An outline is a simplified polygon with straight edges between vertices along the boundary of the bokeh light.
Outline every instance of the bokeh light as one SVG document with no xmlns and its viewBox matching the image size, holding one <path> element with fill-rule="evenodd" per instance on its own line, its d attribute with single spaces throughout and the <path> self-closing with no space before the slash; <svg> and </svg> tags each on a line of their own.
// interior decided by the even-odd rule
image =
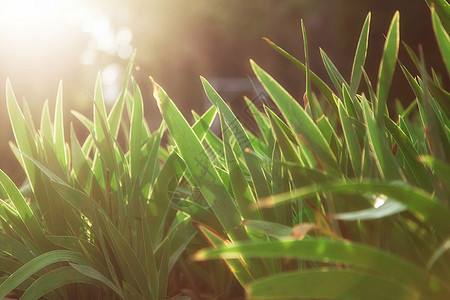
<svg viewBox="0 0 450 300">
<path fill-rule="evenodd" d="M 61 77 L 69 68 L 81 69 L 82 65 L 89 66 L 95 65 L 102 54 L 116 57 L 124 61 L 124 65 L 134 51 L 131 44 L 133 37 L 131 30 L 127 26 L 122 26 L 116 29 L 112 26 L 108 15 L 103 12 L 101 7 L 93 7 L 88 1 L 72 0 L 12 0 L 10 1 L 0 1 L 0 34 L 1 44 L 6 46 L 4 54 L 15 67 L 15 72 L 20 73 L 20 77 L 27 76 L 23 73 L 36 74 L 36 69 L 49 70 L 43 66 L 55 66 Z M 122 68 L 114 62 L 100 66 L 106 79 L 102 80 L 106 101 L 111 102 L 116 98 L 115 92 L 119 90 Z M 58 63 L 62 61 L 70 62 L 71 66 Z M 127 19 L 127 13 L 123 12 L 122 18 Z"/>
</svg>

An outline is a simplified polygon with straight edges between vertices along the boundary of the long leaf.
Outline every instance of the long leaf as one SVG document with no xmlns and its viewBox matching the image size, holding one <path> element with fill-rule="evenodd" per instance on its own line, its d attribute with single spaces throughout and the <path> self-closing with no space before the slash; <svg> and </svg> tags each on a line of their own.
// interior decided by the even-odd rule
<svg viewBox="0 0 450 300">
<path fill-rule="evenodd" d="M 377 91 L 377 97 L 378 101 L 375 107 L 375 113 L 377 121 L 382 124 L 383 120 L 383 116 L 386 112 L 386 103 L 393 76 L 398 54 L 399 46 L 400 35 L 399 26 L 399 12 L 397 11 L 394 15 L 389 29 L 384 47 L 382 59 L 380 63 L 378 78 Z"/>
<path fill-rule="evenodd" d="M 272 276 L 254 282 L 246 288 L 248 295 L 253 299 L 308 299 L 312 298 L 329 299 L 370 300 L 387 299 L 385 300 L 412 299 L 416 299 L 420 294 L 413 288 L 406 288 L 396 282 L 390 281 L 386 278 L 358 271 L 346 270 L 314 270 L 297 273 L 290 273 Z"/>
<path fill-rule="evenodd" d="M 59 288 L 69 284 L 74 284 L 78 283 L 83 284 L 95 284 L 96 281 L 82 274 L 71 267 L 62 267 L 55 270 L 49 272 L 40 277 L 31 284 L 22 295 L 20 299 L 25 300 L 31 300 L 38 299 Z"/>
<path fill-rule="evenodd" d="M 8 277 L 0 286 L 0 298 L 3 298 L 20 284 L 31 276 L 38 271 L 45 267 L 58 262 L 73 262 L 81 264 L 85 264 L 86 262 L 84 258 L 81 254 L 72 251 L 62 250 L 55 250 L 48 252 L 44 253 L 30 261 L 25 264 Z"/>
<path fill-rule="evenodd" d="M 232 239 L 245 239 L 248 237 L 241 227 L 236 227 L 240 220 L 240 215 L 222 181 L 213 166 L 205 150 L 187 122 L 161 87 L 153 81 L 154 89 L 154 96 L 157 102 L 162 115 L 175 141 L 186 164 L 196 183 L 200 188 L 207 202 L 225 229 Z"/>
<path fill-rule="evenodd" d="M 251 63 L 254 71 L 260 81 L 285 117 L 288 123 L 294 130 L 298 134 L 305 139 L 312 151 L 316 153 L 321 162 L 329 168 L 326 169 L 332 173 L 338 169 L 337 161 L 329 145 L 312 119 L 307 114 L 304 110 L 282 86 L 277 82 L 267 73 L 252 61 Z"/>
<path fill-rule="evenodd" d="M 196 253 L 195 259 L 202 260 L 216 258 L 222 258 L 226 259 L 237 258 L 241 256 L 245 258 L 258 257 L 268 257 L 273 258 L 280 257 L 305 259 L 319 261 L 325 261 L 331 263 L 344 263 L 354 267 L 359 267 L 366 270 L 374 271 L 390 279 L 409 286 L 415 286 L 426 289 L 431 282 L 429 276 L 426 272 L 415 265 L 399 257 L 375 248 L 355 243 L 344 241 L 337 241 L 325 239 L 286 240 L 265 242 L 255 242 L 204 250 Z"/>
<path fill-rule="evenodd" d="M 368 42 L 370 22 L 371 18 L 371 13 L 369 12 L 366 17 L 360 36 L 353 63 L 350 84 L 350 91 L 351 95 L 355 95 L 358 89 L 360 82 L 362 74 L 362 69 L 364 66 L 366 58 Z"/>
<path fill-rule="evenodd" d="M 327 191 L 339 193 L 359 194 L 367 192 L 382 194 L 404 204 L 413 212 L 424 220 L 424 224 L 428 224 L 434 227 L 436 233 L 442 236 L 447 236 L 450 232 L 450 210 L 440 203 L 431 195 L 413 186 L 398 182 L 385 183 L 371 182 L 354 183 L 350 182 L 338 182 L 325 184 L 318 186 L 311 186 L 295 190 L 289 193 L 273 196 L 260 204 L 267 206 L 271 206 L 298 198 L 303 199 L 314 195 L 318 192 L 327 192 Z"/>
<path fill-rule="evenodd" d="M 337 112 L 337 108 L 332 96 L 333 93 L 329 86 L 313 72 L 310 69 L 311 80 L 321 92 L 324 96 L 330 106 L 332 107 L 333 111 Z M 306 66 L 291 55 L 283 49 L 268 39 L 265 38 L 265 41 L 272 47 L 296 65 L 300 69 L 306 73 Z"/>
<path fill-rule="evenodd" d="M 449 33 L 445 30 L 437 13 L 434 7 L 432 7 L 431 10 L 432 21 L 433 27 L 438 44 L 442 55 L 443 60 L 447 69 L 447 71 L 450 77 L 450 40 Z"/>
<path fill-rule="evenodd" d="M 36 216 L 31 209 L 18 189 L 9 177 L 0 169 L 0 183 L 4 189 L 7 193 L 10 199 L 14 205 L 21 219 L 28 230 L 41 251 L 49 250 L 49 244 L 45 237 L 40 223 Z"/>
</svg>

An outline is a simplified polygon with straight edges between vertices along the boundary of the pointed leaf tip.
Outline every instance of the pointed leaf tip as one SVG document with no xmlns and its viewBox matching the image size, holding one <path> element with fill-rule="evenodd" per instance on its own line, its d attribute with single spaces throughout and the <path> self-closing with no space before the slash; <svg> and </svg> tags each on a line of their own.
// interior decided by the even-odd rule
<svg viewBox="0 0 450 300">
<path fill-rule="evenodd" d="M 149 76 L 149 78 L 153 86 L 153 96 L 157 103 L 158 107 L 160 107 L 161 100 L 159 96 L 159 91 L 160 93 L 161 88 L 157 82 L 152 78 L 154 77 Z"/>
</svg>

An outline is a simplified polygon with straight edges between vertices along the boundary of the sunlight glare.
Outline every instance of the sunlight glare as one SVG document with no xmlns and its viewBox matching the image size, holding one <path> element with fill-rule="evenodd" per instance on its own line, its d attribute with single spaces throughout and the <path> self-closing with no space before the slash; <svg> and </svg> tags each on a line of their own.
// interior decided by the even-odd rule
<svg viewBox="0 0 450 300">
<path fill-rule="evenodd" d="M 386 202 L 387 198 L 385 195 L 379 195 L 375 200 L 374 204 L 374 208 L 378 208 L 382 206 Z"/>
<path fill-rule="evenodd" d="M 12 39 L 17 40 L 33 38 L 44 38 L 58 33 L 65 29 L 65 25 L 67 25 L 68 17 L 72 16 L 73 9 L 76 5 L 76 1 L 72 0 L 42 0 L 38 1 L 30 0 L 10 0 L 8 1 L 0 1 L 0 23 L 2 33 Z"/>
</svg>

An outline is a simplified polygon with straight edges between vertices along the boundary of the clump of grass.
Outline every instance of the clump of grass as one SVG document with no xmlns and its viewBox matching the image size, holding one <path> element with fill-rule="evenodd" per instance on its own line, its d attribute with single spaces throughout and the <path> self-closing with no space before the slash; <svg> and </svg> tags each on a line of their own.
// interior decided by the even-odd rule
<svg viewBox="0 0 450 300">
<path fill-rule="evenodd" d="M 93 121 L 78 113 L 73 113 L 91 133 L 85 139 L 79 140 L 71 126 L 69 145 L 64 136 L 62 105 L 62 85 L 58 91 L 54 119 L 50 117 L 48 103 L 43 106 L 39 130 L 35 129 L 27 108 L 21 109 L 15 99 L 10 83 L 7 81 L 7 104 L 16 143 L 12 146 L 27 175 L 30 192 L 26 200 L 7 176 L 0 171 L 0 183 L 7 200 L 3 201 L 0 209 L 1 231 L 1 267 L 0 299 L 13 289 L 23 299 L 36 299 L 42 296 L 49 299 L 165 299 L 169 273 L 180 255 L 196 233 L 190 224 L 188 215 L 170 208 L 170 201 L 183 174 L 183 163 L 177 155 L 164 152 L 160 146 L 164 125 L 151 133 L 143 116 L 143 101 L 138 86 L 132 81 L 133 92 L 128 92 L 127 87 L 131 69 L 131 60 L 122 92 L 110 112 L 106 112 L 99 77 L 95 85 Z M 127 135 L 125 145 L 121 147 L 117 141 L 120 126 Z M 129 117 L 122 118 L 124 107 Z"/>
<path fill-rule="evenodd" d="M 414 298 L 441 299 L 450 296 L 448 240 L 450 232 L 450 211 L 448 207 L 449 134 L 448 95 L 436 74 L 428 75 L 423 61 L 405 44 L 419 75 L 415 77 L 398 61 L 416 96 L 410 107 L 399 109 L 397 118 L 391 119 L 386 105 L 400 45 L 398 11 L 393 18 L 387 34 L 376 86 L 372 84 L 364 70 L 371 15 L 366 18 L 356 50 L 350 82 L 343 77 L 325 52 L 321 50 L 322 59 L 333 85 L 329 87 L 309 69 L 306 32 L 302 23 L 306 64 L 302 63 L 269 40 L 269 44 L 306 72 L 306 90 L 303 107 L 273 78 L 252 60 L 253 71 L 276 105 L 276 110 L 266 107 L 264 112 L 259 112 L 249 100 L 249 109 L 259 126 L 261 137 L 256 137 L 243 127 L 229 108 L 206 80 L 202 79 L 206 94 L 219 112 L 222 128 L 222 139 L 215 137 L 199 137 L 183 118 L 165 92 L 154 82 L 155 93 L 162 115 L 175 142 L 176 149 L 186 164 L 191 184 L 200 188 L 203 203 L 207 203 L 219 222 L 214 225 L 199 220 L 196 227 L 215 249 L 198 252 L 196 258 L 200 260 L 222 257 L 251 298 L 289 298 L 410 299 Z M 441 13 L 432 6 L 431 15 L 437 39 L 447 65 L 448 32 L 440 20 L 442 13 L 449 13 L 448 6 L 440 5 Z M 359 93 L 362 76 L 367 86 L 368 94 Z M 312 92 L 312 84 L 319 90 L 319 95 Z"/>
<path fill-rule="evenodd" d="M 0 172 L 0 231 L 0 299 L 12 290 L 24 299 L 166 299 L 170 271 L 177 262 L 187 277 L 208 279 L 231 296 L 232 283 L 224 271 L 212 273 L 190 262 L 188 255 L 198 249 L 196 232 L 213 247 L 195 253 L 196 260 L 222 258 L 240 285 L 245 287 L 249 297 L 257 299 L 323 298 L 332 299 L 442 299 L 450 297 L 449 235 L 450 231 L 449 189 L 446 184 L 450 178 L 449 94 L 434 71 L 429 75 L 422 57 L 404 45 L 416 67 L 413 73 L 398 61 L 400 16 L 396 12 L 389 27 L 375 87 L 364 70 L 371 16 L 366 17 L 356 50 L 350 80 L 345 79 L 324 51 L 320 53 L 333 86 L 328 85 L 310 69 L 306 29 L 302 24 L 305 58 L 304 64 L 269 40 L 269 44 L 306 73 L 306 89 L 302 107 L 280 84 L 252 60 L 253 71 L 275 104 L 261 111 L 247 98 L 248 110 L 258 125 L 260 134 L 255 135 L 243 125 L 206 79 L 202 78 L 204 89 L 213 106 L 201 116 L 194 114 L 195 124 L 189 124 L 162 88 L 153 79 L 154 95 L 164 121 L 156 132 L 150 132 L 143 116 L 143 100 L 137 84 L 130 77 L 132 61 L 121 93 L 110 112 L 105 109 L 99 78 L 95 87 L 92 120 L 78 113 L 73 113 L 90 133 L 84 140 L 79 140 L 71 126 L 69 141 L 64 135 L 61 85 L 58 92 L 54 117 L 50 116 L 48 103 L 44 105 L 38 131 L 27 107 L 18 106 L 9 81 L 7 85 L 8 110 L 15 137 L 14 151 L 27 175 L 28 185 L 19 190 L 5 173 Z M 449 8 L 443 0 L 428 1 L 436 37 L 443 56 L 443 62 L 450 74 Z M 406 109 L 398 106 L 397 117 L 390 119 L 387 102 L 392 79 L 397 63 L 404 73 L 416 98 Z M 209 128 L 217 114 L 221 125 L 220 137 Z M 160 141 L 167 128 L 170 134 L 168 147 L 162 147 Z M 117 141 L 121 127 L 126 141 L 123 145 Z M 366 83 L 368 94 L 361 93 L 361 81 Z"/>
</svg>

